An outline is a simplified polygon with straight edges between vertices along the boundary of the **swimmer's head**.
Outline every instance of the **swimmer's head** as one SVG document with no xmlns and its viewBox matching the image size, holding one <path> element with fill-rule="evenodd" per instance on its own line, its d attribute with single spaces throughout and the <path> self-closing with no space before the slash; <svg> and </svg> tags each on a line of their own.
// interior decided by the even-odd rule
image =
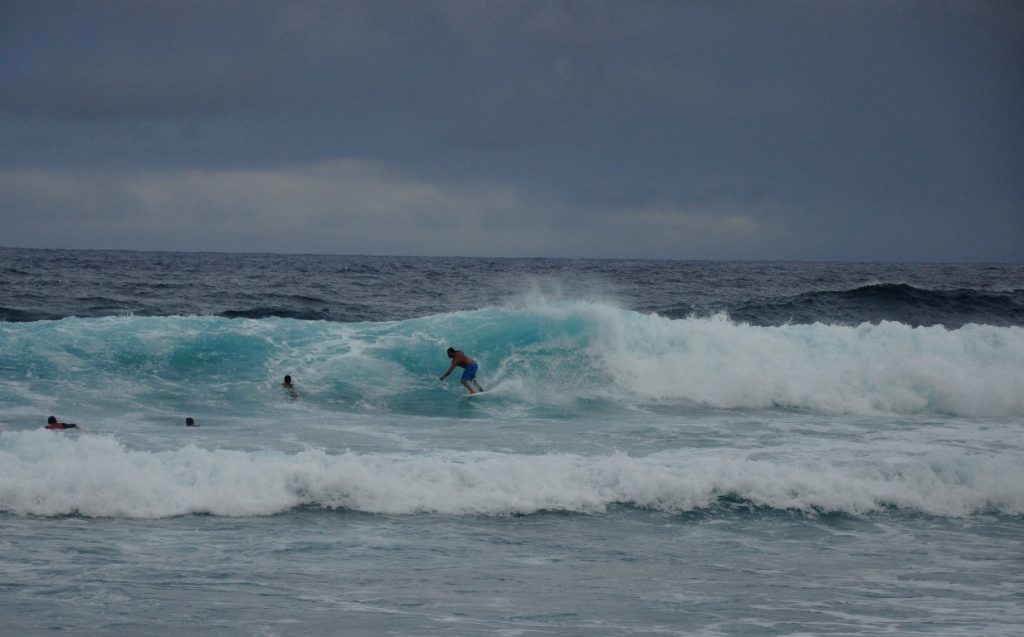
<svg viewBox="0 0 1024 637">
<path fill-rule="evenodd" d="M 53 416 L 49 416 L 47 420 L 47 423 L 50 424 L 55 424 L 57 423 L 57 419 Z"/>
</svg>

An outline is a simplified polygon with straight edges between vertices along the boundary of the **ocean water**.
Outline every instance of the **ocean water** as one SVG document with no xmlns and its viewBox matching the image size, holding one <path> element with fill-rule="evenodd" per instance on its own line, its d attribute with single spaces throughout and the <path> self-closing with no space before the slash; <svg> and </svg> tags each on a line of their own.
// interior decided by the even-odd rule
<svg viewBox="0 0 1024 637">
<path fill-rule="evenodd" d="M 1019 635 L 1024 620 L 1024 265 L 772 263 L 462 259 L 0 250 L 0 633 L 7 635 L 933 635 Z M 477 358 L 488 395 L 466 401 L 454 375 L 442 384 L 448 345 Z M 61 433 L 41 429 L 50 414 L 81 426 Z M 294 376 L 295 391 L 280 387 L 284 374 Z"/>
</svg>

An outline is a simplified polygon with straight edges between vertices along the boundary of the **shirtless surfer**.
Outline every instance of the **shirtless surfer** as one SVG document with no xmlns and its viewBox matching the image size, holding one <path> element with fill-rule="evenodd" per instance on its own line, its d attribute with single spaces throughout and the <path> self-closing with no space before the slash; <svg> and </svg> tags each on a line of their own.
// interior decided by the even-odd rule
<svg viewBox="0 0 1024 637">
<path fill-rule="evenodd" d="M 448 369 L 440 378 L 442 381 L 449 376 L 456 366 L 464 368 L 460 381 L 463 386 L 472 394 L 485 391 L 475 379 L 478 368 L 477 362 L 460 350 L 449 347 L 447 350 L 447 355 L 452 361 Z"/>
</svg>

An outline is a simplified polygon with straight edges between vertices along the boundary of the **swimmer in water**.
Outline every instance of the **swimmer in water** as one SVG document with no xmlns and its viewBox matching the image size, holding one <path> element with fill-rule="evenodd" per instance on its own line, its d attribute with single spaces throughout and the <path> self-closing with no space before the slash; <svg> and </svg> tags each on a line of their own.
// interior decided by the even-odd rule
<svg viewBox="0 0 1024 637">
<path fill-rule="evenodd" d="M 294 384 L 290 375 L 285 375 L 283 381 L 281 385 L 292 399 L 298 398 L 299 394 L 295 388 Z"/>
</svg>

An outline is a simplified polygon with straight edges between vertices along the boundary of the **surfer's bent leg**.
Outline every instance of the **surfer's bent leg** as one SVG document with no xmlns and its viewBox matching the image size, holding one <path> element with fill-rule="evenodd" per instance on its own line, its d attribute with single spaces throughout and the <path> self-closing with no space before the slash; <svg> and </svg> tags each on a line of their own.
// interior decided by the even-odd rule
<svg viewBox="0 0 1024 637">
<path fill-rule="evenodd" d="M 460 381 L 463 386 L 465 386 L 470 393 L 475 393 L 483 390 L 479 388 L 479 383 L 476 383 L 475 378 L 478 367 L 478 363 L 473 363 L 465 368 Z M 470 382 L 477 385 L 476 391 L 470 384 Z"/>
</svg>

